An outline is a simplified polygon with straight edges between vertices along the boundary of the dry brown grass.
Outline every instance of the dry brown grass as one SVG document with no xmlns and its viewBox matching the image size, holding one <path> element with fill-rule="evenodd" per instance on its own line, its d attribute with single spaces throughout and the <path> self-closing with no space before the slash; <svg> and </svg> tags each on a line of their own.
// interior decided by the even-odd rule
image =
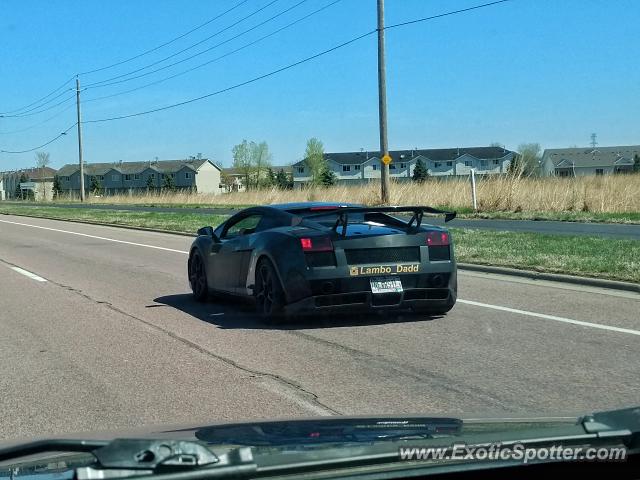
<svg viewBox="0 0 640 480">
<path fill-rule="evenodd" d="M 493 211 L 582 212 L 607 213 L 640 212 L 640 175 L 611 175 L 599 177 L 558 178 L 522 178 L 506 177 L 482 179 L 478 180 L 478 205 L 480 211 L 489 212 Z M 379 204 L 379 183 L 373 182 L 367 185 L 351 186 L 341 185 L 329 188 L 314 187 L 284 191 L 276 189 L 268 189 L 237 192 L 222 195 L 175 193 L 112 196 L 88 199 L 94 203 L 152 204 L 173 204 L 211 206 L 265 204 L 304 201 L 331 201 L 363 203 L 369 205 Z M 394 183 L 391 198 L 392 204 L 424 204 L 469 209 L 472 205 L 469 180 L 443 180 L 431 179 L 423 184 L 410 182 Z"/>
</svg>

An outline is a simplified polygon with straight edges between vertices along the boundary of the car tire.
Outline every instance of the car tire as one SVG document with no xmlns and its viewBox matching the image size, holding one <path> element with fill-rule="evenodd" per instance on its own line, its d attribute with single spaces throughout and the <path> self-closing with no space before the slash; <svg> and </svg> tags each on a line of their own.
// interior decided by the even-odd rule
<svg viewBox="0 0 640 480">
<path fill-rule="evenodd" d="M 274 324 L 282 320 L 284 316 L 285 297 L 283 289 L 274 267 L 270 260 L 266 259 L 261 259 L 258 264 L 256 269 L 255 294 L 256 310 L 258 315 L 267 323 Z"/>
<path fill-rule="evenodd" d="M 194 250 L 189 259 L 188 271 L 189 277 L 189 281 L 195 300 L 201 302 L 205 302 L 208 298 L 208 285 L 206 275 L 206 271 L 203 259 L 200 253 L 196 250 Z"/>
</svg>

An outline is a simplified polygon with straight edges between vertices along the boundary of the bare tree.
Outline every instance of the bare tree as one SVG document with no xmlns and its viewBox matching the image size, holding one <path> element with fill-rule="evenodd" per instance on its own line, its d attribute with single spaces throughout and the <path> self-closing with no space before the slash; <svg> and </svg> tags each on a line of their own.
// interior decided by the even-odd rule
<svg viewBox="0 0 640 480">
<path fill-rule="evenodd" d="M 305 163 L 310 171 L 312 179 L 312 183 L 316 185 L 321 183 L 321 176 L 327 167 L 327 163 L 324 157 L 324 147 L 322 142 L 316 138 L 312 138 L 307 141 L 305 153 Z"/>
<path fill-rule="evenodd" d="M 46 183 L 44 180 L 45 176 L 45 168 L 49 165 L 50 161 L 50 155 L 48 152 L 38 151 L 36 154 L 36 164 L 40 171 L 40 177 L 42 188 L 43 200 L 47 200 Z"/>
<path fill-rule="evenodd" d="M 232 150 L 233 158 L 233 165 L 236 170 L 243 175 L 245 188 L 250 188 L 250 179 L 254 170 L 254 166 L 252 163 L 252 158 L 250 146 L 246 139 L 241 143 L 234 146 Z"/>
<path fill-rule="evenodd" d="M 542 150 L 540 144 L 536 143 L 524 143 L 518 146 L 518 153 L 520 158 L 522 174 L 527 176 L 538 175 L 540 167 L 541 155 Z"/>
<path fill-rule="evenodd" d="M 256 188 L 260 188 L 260 173 L 270 167 L 271 163 L 271 155 L 267 143 L 263 141 L 257 144 L 251 141 L 250 146 L 252 164 L 255 168 L 255 184 Z"/>
</svg>

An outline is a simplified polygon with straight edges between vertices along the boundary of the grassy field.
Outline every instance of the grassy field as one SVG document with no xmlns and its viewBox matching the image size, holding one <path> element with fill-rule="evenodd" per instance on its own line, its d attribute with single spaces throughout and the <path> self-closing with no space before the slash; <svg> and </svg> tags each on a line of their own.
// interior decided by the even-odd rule
<svg viewBox="0 0 640 480">
<path fill-rule="evenodd" d="M 0 214 L 13 214 L 34 216 L 53 219 L 81 221 L 156 229 L 189 233 L 194 233 L 205 224 L 216 225 L 228 217 L 219 215 L 148 212 L 96 210 L 85 210 L 73 208 L 62 208 L 25 205 L 6 205 L 0 204 Z"/>
<path fill-rule="evenodd" d="M 393 182 L 391 204 L 417 204 L 441 206 L 458 211 L 462 216 L 496 218 L 536 219 L 630 223 L 640 223 L 640 174 L 566 178 L 521 178 L 505 176 L 478 180 L 478 212 L 473 212 L 470 186 L 467 180 L 446 180 L 430 179 L 423 184 L 408 182 Z M 307 201 L 332 201 L 361 203 L 369 205 L 379 204 L 379 182 L 364 185 L 354 186 L 341 185 L 328 188 L 316 187 L 291 190 L 265 189 L 231 193 L 222 195 L 175 193 L 128 195 L 89 198 L 89 203 L 106 203 L 167 206 L 211 207 L 215 206 L 236 207 L 261 204 Z"/>
<path fill-rule="evenodd" d="M 504 266 L 523 269 L 628 281 L 640 283 L 640 241 L 580 236 L 548 235 L 453 228 L 452 232 L 456 245 L 456 252 L 459 262 Z M 146 227 L 178 232 L 194 233 L 200 226 L 218 224 L 227 217 L 216 215 L 125 211 L 84 210 L 71 208 L 44 207 L 29 205 L 9 205 L 0 203 L 0 213 L 29 215 L 56 219 L 89 221 L 119 225 Z"/>
</svg>

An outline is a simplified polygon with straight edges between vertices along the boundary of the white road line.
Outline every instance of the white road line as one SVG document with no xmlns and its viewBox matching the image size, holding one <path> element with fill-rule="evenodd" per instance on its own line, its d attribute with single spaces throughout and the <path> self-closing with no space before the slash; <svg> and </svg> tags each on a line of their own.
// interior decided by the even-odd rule
<svg viewBox="0 0 640 480">
<path fill-rule="evenodd" d="M 85 237 L 102 240 L 118 243 L 167 251 L 184 254 L 188 254 L 188 252 L 186 251 L 151 245 L 132 242 L 99 236 L 64 230 L 47 227 L 28 224 L 4 220 L 0 220 L 0 222 L 5 223 L 29 227 L 51 231 L 75 235 Z"/>
<path fill-rule="evenodd" d="M 640 331 L 636 330 L 612 326 L 576 320 L 563 317 L 555 316 L 506 307 L 478 302 L 467 300 L 458 299 L 457 302 L 474 306 L 482 307 L 517 314 L 531 316 L 544 319 L 581 326 L 623 333 L 640 336 Z"/>
<path fill-rule="evenodd" d="M 47 280 L 33 273 L 23 269 L 19 267 L 11 267 L 11 269 L 19 273 L 36 281 L 41 282 L 47 282 Z"/>
</svg>

